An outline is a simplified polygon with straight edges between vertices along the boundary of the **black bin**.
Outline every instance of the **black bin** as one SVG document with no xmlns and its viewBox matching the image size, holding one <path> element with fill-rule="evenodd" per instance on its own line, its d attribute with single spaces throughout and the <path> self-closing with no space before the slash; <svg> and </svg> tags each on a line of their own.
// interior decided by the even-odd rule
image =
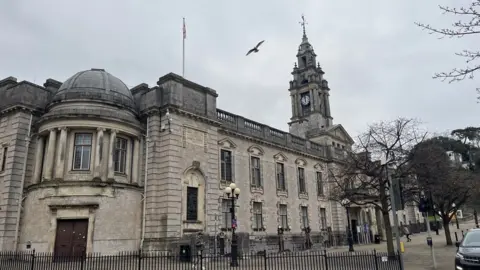
<svg viewBox="0 0 480 270">
<path fill-rule="evenodd" d="M 376 234 L 374 236 L 374 243 L 376 244 L 380 244 L 381 243 L 381 239 L 380 235 Z"/>
<path fill-rule="evenodd" d="M 180 252 L 179 257 L 180 261 L 185 262 L 191 262 L 192 260 L 191 247 L 188 245 L 181 245 L 180 248 Z"/>
</svg>

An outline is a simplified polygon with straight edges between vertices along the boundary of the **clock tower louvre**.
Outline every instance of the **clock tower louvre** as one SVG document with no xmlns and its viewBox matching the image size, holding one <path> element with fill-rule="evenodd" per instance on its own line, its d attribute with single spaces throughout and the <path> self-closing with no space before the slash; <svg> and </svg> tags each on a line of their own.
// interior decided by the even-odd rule
<svg viewBox="0 0 480 270">
<path fill-rule="evenodd" d="M 326 129 L 333 125 L 330 110 L 328 81 L 324 79 L 324 72 L 316 60 L 316 55 L 312 46 L 309 42 L 305 29 L 306 23 L 302 15 L 303 38 L 296 55 L 297 59 L 292 72 L 293 78 L 290 82 L 289 90 L 292 104 L 292 116 L 289 123 L 290 129 L 290 133 L 303 138 L 309 137 L 308 134 L 318 133 L 319 130 Z"/>
</svg>

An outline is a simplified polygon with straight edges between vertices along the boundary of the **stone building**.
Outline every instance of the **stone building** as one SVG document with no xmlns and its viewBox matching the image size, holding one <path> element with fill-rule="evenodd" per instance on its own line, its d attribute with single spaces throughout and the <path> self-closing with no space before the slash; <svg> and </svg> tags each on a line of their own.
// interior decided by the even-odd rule
<svg viewBox="0 0 480 270">
<path fill-rule="evenodd" d="M 327 198 L 328 168 L 338 165 L 354 141 L 340 124 L 333 124 L 329 100 L 330 89 L 312 47 L 304 33 L 289 89 L 292 102 L 292 116 L 288 133 L 217 108 L 216 102 L 218 95 L 216 91 L 171 73 L 161 77 L 153 88 L 144 83 L 130 89 L 118 78 L 102 69 L 94 69 L 78 72 L 64 82 L 48 79 L 43 86 L 9 77 L 0 81 L 0 250 L 24 249 L 28 247 L 45 252 L 113 252 L 143 248 L 158 249 L 162 240 L 177 238 L 200 231 L 212 236 L 231 227 L 229 201 L 225 200 L 224 188 L 233 182 L 242 190 L 236 205 L 238 231 L 253 236 L 260 234 L 276 234 L 278 226 L 290 229 L 290 233 L 301 233 L 306 226 L 313 231 L 345 231 L 345 216 L 343 207 Z M 360 217 L 360 210 L 352 212 L 352 222 Z"/>
</svg>

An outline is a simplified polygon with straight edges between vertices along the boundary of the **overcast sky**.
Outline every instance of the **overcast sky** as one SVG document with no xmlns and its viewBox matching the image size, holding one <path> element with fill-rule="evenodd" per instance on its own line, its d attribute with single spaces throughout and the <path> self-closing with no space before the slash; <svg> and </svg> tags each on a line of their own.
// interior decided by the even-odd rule
<svg viewBox="0 0 480 270">
<path fill-rule="evenodd" d="M 182 17 L 186 17 L 187 29 L 186 52 L 186 78 L 218 91 L 218 107 L 286 131 L 291 109 L 288 88 L 296 53 L 302 34 L 299 22 L 303 12 L 308 23 L 307 34 L 331 88 L 331 108 L 335 123 L 341 123 L 353 136 L 366 129 L 368 123 L 402 117 L 418 117 L 434 132 L 479 125 L 480 105 L 476 103 L 475 81 L 470 80 L 459 83 L 451 84 L 431 79 L 435 71 L 446 71 L 465 63 L 453 54 L 461 49 L 478 47 L 479 37 L 440 40 L 415 26 L 413 22 L 420 21 L 446 28 L 454 19 L 443 15 L 436 5 L 467 3 L 472 0 L 424 0 L 420 1 L 350 0 L 249 0 L 237 1 L 215 0 L 202 1 L 194 0 L 88 0 L 76 1 L 54 0 L 0 0 L 0 78 L 11 76 L 41 84 L 48 78 L 63 81 L 79 71 L 92 68 L 103 68 L 121 79 L 130 87 L 146 82 L 152 87 L 160 77 L 170 72 L 181 74 L 182 52 Z M 245 57 L 246 51 L 262 39 L 266 40 L 259 53 Z"/>
</svg>

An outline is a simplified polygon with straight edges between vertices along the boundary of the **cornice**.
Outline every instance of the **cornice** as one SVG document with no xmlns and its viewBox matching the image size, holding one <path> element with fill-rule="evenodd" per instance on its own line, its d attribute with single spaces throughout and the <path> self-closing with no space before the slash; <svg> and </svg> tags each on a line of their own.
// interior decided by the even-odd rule
<svg viewBox="0 0 480 270">
<path fill-rule="evenodd" d="M 30 192 L 36 190 L 47 188 L 66 187 L 80 187 L 84 186 L 93 187 L 110 187 L 122 189 L 126 189 L 135 190 L 139 192 L 143 192 L 143 188 L 137 185 L 121 183 L 114 182 L 112 183 L 105 182 L 87 181 L 57 181 L 53 180 L 51 181 L 46 181 L 36 184 L 32 184 L 25 188 L 25 192 Z"/>
<path fill-rule="evenodd" d="M 186 79 L 174 73 L 168 73 L 160 78 L 157 82 L 157 85 L 161 86 L 162 84 L 170 81 L 174 81 L 194 90 L 205 92 L 215 97 L 218 97 L 218 93 L 214 90 L 208 87 L 206 87 Z"/>
<path fill-rule="evenodd" d="M 140 123 L 134 123 L 130 121 L 126 121 L 125 119 L 121 119 L 111 118 L 103 116 L 97 115 L 72 114 L 64 114 L 62 115 L 56 115 L 44 116 L 37 121 L 36 125 L 39 126 L 56 120 L 75 119 L 92 119 L 99 120 L 97 119 L 103 120 L 109 122 L 115 122 L 132 127 L 136 129 L 138 129 L 145 132 L 145 128 Z"/>
<path fill-rule="evenodd" d="M 9 107 L 8 107 L 0 111 L 0 115 L 3 115 L 17 111 L 27 111 L 35 115 L 35 116 L 39 116 L 43 114 L 43 111 L 33 108 L 29 106 L 21 105 L 14 105 Z"/>
<path fill-rule="evenodd" d="M 168 106 L 158 107 L 153 107 L 142 112 L 142 116 L 163 115 L 165 114 L 167 109 L 168 109 L 170 113 L 175 113 L 179 115 L 184 116 L 190 119 L 211 125 L 216 127 L 221 126 L 221 122 L 205 116 L 200 115 L 180 109 L 179 107 L 170 105 L 166 105 Z"/>
<path fill-rule="evenodd" d="M 221 122 L 218 121 L 207 117 L 196 114 L 177 108 L 172 108 L 171 111 L 187 117 L 188 118 L 205 123 L 218 127 L 221 126 Z"/>
</svg>

